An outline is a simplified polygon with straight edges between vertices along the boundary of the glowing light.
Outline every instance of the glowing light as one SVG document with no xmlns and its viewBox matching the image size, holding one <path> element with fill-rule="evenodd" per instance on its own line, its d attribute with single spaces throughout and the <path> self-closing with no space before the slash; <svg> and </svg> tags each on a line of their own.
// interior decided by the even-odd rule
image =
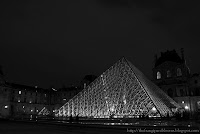
<svg viewBox="0 0 200 134">
<path fill-rule="evenodd" d="M 32 103 L 32 101 L 29 101 L 29 103 Z"/>
<path fill-rule="evenodd" d="M 66 100 L 65 97 L 63 100 L 67 101 Z"/>
<path fill-rule="evenodd" d="M 154 111 L 156 111 L 156 108 L 154 107 L 151 109 Z"/>
<path fill-rule="evenodd" d="M 114 110 L 114 106 L 112 106 L 110 110 L 111 110 L 112 113 Z"/>
<path fill-rule="evenodd" d="M 22 106 L 22 108 L 25 108 L 25 106 Z"/>
<path fill-rule="evenodd" d="M 32 108 L 31 111 L 32 112 L 33 112 Z"/>
<path fill-rule="evenodd" d="M 185 109 L 188 110 L 190 108 L 187 106 L 185 106 Z"/>
<path fill-rule="evenodd" d="M 52 88 L 52 90 L 57 91 L 55 88 Z"/>
<path fill-rule="evenodd" d="M 6 109 L 9 107 L 6 105 L 3 107 Z"/>
<path fill-rule="evenodd" d="M 17 101 L 20 102 L 20 100 Z"/>
<path fill-rule="evenodd" d="M 21 94 L 21 91 L 19 91 L 19 94 Z"/>
<path fill-rule="evenodd" d="M 182 103 L 185 103 L 183 100 Z"/>
</svg>

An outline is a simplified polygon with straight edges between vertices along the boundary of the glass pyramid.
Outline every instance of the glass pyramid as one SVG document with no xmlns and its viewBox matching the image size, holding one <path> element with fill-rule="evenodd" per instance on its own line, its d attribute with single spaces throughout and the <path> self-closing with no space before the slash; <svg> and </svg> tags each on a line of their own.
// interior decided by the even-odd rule
<svg viewBox="0 0 200 134">
<path fill-rule="evenodd" d="M 137 117 L 141 115 L 152 117 L 158 117 L 170 115 L 170 116 L 181 107 L 163 91 L 144 76 L 144 74 L 140 71 L 132 64 L 131 64 L 127 59 L 123 58 L 108 69 L 88 86 L 71 99 L 59 109 L 56 111 L 55 116 L 60 117 L 77 116 L 81 117 L 104 118 L 114 117 L 115 118 L 127 117 L 128 118 L 133 117 Z"/>
</svg>

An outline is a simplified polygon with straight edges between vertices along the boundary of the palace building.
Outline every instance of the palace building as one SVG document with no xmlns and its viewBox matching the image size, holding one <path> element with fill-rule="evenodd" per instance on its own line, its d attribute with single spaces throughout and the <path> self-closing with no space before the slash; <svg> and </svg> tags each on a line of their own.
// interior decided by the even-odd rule
<svg viewBox="0 0 200 134">
<path fill-rule="evenodd" d="M 191 113 L 191 117 L 193 116 L 200 115 L 200 73 L 191 74 L 190 70 L 186 63 L 183 49 L 181 49 L 181 57 L 175 50 L 163 52 L 162 51 L 160 56 L 155 55 L 155 63 L 153 69 L 153 80 L 151 81 L 145 77 L 143 73 L 138 69 L 129 61 L 125 58 L 123 58 L 117 62 L 98 77 L 92 75 L 88 75 L 84 77 L 79 87 L 73 86 L 69 87 L 45 89 L 37 87 L 28 86 L 6 82 L 2 71 L 0 68 L 0 118 L 35 118 L 38 116 L 45 116 L 47 115 L 61 117 L 75 116 L 78 115 L 84 117 L 104 118 L 113 117 L 131 117 L 144 115 L 150 117 L 172 115 L 179 109 L 184 109 Z"/>
<path fill-rule="evenodd" d="M 153 70 L 153 82 L 157 85 L 167 94 L 183 107 L 189 112 L 193 115 L 199 114 L 200 108 L 200 80 L 199 74 L 191 74 L 190 71 L 189 67 L 187 66 L 186 61 L 184 55 L 184 51 L 185 50 L 181 49 L 181 56 L 174 50 L 170 51 L 162 52 L 159 58 L 156 54 L 155 59 L 155 64 Z"/>
</svg>

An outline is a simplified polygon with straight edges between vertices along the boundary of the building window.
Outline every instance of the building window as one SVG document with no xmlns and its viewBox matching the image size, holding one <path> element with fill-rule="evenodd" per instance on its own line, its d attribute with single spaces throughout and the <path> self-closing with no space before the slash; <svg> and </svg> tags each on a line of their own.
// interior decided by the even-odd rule
<svg viewBox="0 0 200 134">
<path fill-rule="evenodd" d="M 200 110 L 200 101 L 198 101 L 197 104 L 198 109 Z"/>
<path fill-rule="evenodd" d="M 177 68 L 177 76 L 182 76 L 182 72 L 180 68 Z"/>
<path fill-rule="evenodd" d="M 21 94 L 21 91 L 19 91 L 19 94 Z"/>
<path fill-rule="evenodd" d="M 167 72 L 167 76 L 168 78 L 171 77 L 171 73 L 169 69 Z"/>
<path fill-rule="evenodd" d="M 161 73 L 159 72 L 157 72 L 157 79 L 161 79 Z"/>
</svg>

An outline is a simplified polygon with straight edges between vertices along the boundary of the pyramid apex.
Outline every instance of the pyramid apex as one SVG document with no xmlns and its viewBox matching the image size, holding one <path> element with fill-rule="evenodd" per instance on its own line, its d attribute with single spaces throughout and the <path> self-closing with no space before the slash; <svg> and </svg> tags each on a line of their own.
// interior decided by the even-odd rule
<svg viewBox="0 0 200 134">
<path fill-rule="evenodd" d="M 126 58 L 127 57 L 123 56 L 119 59 L 121 60 L 126 59 Z"/>
</svg>

